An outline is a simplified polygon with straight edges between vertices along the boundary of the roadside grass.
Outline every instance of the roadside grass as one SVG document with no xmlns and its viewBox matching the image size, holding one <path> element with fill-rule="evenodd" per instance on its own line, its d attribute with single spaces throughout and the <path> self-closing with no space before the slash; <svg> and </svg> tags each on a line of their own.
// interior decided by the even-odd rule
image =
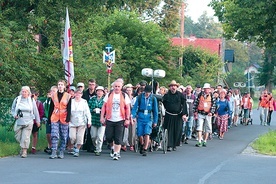
<svg viewBox="0 0 276 184">
<path fill-rule="evenodd" d="M 257 150 L 258 153 L 272 156 L 276 156 L 276 130 L 272 130 L 267 133 L 261 136 L 255 141 L 252 143 L 252 147 L 256 150 Z"/>
<path fill-rule="evenodd" d="M 17 143 L 14 137 L 14 131 L 8 131 L 6 127 L 7 126 L 0 126 L 0 158 L 3 157 L 17 155 L 19 154 L 20 148 L 18 141 Z M 39 131 L 38 141 L 36 149 L 38 150 L 36 151 L 43 151 L 47 144 L 45 129 L 45 125 L 42 125 L 42 127 Z M 31 149 L 31 142 L 30 145 L 28 152 L 30 153 Z M 32 143 L 32 140 L 31 141 Z"/>
<path fill-rule="evenodd" d="M 257 109 L 258 107 L 259 99 L 257 98 L 253 98 L 253 105 L 252 109 Z"/>
</svg>

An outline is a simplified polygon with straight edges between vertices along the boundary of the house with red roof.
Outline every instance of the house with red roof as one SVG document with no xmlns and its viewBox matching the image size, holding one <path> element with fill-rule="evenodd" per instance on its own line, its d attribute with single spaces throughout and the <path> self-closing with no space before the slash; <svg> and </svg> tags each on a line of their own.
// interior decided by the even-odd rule
<svg viewBox="0 0 276 184">
<path fill-rule="evenodd" d="M 183 38 L 175 37 L 171 39 L 172 41 L 172 45 L 174 46 L 178 46 L 182 47 L 189 46 L 197 47 L 207 51 L 207 52 L 217 54 L 220 56 L 221 56 L 222 44 L 222 39 L 218 39 L 202 38 L 196 38 L 195 36 L 191 36 L 188 38 Z"/>
</svg>

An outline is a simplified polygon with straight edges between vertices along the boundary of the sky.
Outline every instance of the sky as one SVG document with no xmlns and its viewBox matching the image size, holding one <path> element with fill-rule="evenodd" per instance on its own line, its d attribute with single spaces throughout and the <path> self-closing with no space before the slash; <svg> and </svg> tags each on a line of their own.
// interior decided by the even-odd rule
<svg viewBox="0 0 276 184">
<path fill-rule="evenodd" d="M 212 8 L 207 6 L 212 1 L 210 0 L 186 0 L 186 10 L 185 14 L 191 17 L 194 22 L 197 22 L 198 18 L 202 15 L 204 11 L 207 11 L 207 15 L 209 16 L 213 16 L 214 12 Z"/>
</svg>

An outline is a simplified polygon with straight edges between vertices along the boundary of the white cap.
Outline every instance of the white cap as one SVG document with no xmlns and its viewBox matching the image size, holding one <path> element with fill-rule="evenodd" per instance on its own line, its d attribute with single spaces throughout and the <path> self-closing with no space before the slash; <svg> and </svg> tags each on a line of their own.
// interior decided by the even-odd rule
<svg viewBox="0 0 276 184">
<path fill-rule="evenodd" d="M 84 83 L 80 82 L 78 84 L 77 82 L 77 87 L 84 87 Z"/>
<path fill-rule="evenodd" d="M 70 86 L 70 90 L 76 91 L 76 88 L 74 86 Z"/>
<path fill-rule="evenodd" d="M 127 84 L 123 87 L 126 88 L 132 88 L 134 86 L 131 84 Z"/>
<path fill-rule="evenodd" d="M 203 87 L 203 89 L 206 88 L 211 88 L 211 87 L 209 83 L 205 83 Z"/>
<path fill-rule="evenodd" d="M 104 87 L 103 86 L 99 86 L 95 89 L 97 90 L 95 91 L 100 90 L 104 91 Z"/>
</svg>

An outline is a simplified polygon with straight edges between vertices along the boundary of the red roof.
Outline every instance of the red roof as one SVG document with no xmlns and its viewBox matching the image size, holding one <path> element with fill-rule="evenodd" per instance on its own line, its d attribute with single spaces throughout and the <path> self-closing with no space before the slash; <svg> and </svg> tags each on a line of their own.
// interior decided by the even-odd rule
<svg viewBox="0 0 276 184">
<path fill-rule="evenodd" d="M 182 42 L 183 44 L 183 46 L 191 46 L 198 47 L 211 53 L 215 53 L 219 55 L 220 55 L 222 43 L 222 39 L 215 39 L 201 38 L 197 38 L 193 36 L 189 38 L 183 38 L 183 42 L 181 38 L 177 37 L 172 38 L 172 45 L 175 46 L 182 46 Z"/>
</svg>

